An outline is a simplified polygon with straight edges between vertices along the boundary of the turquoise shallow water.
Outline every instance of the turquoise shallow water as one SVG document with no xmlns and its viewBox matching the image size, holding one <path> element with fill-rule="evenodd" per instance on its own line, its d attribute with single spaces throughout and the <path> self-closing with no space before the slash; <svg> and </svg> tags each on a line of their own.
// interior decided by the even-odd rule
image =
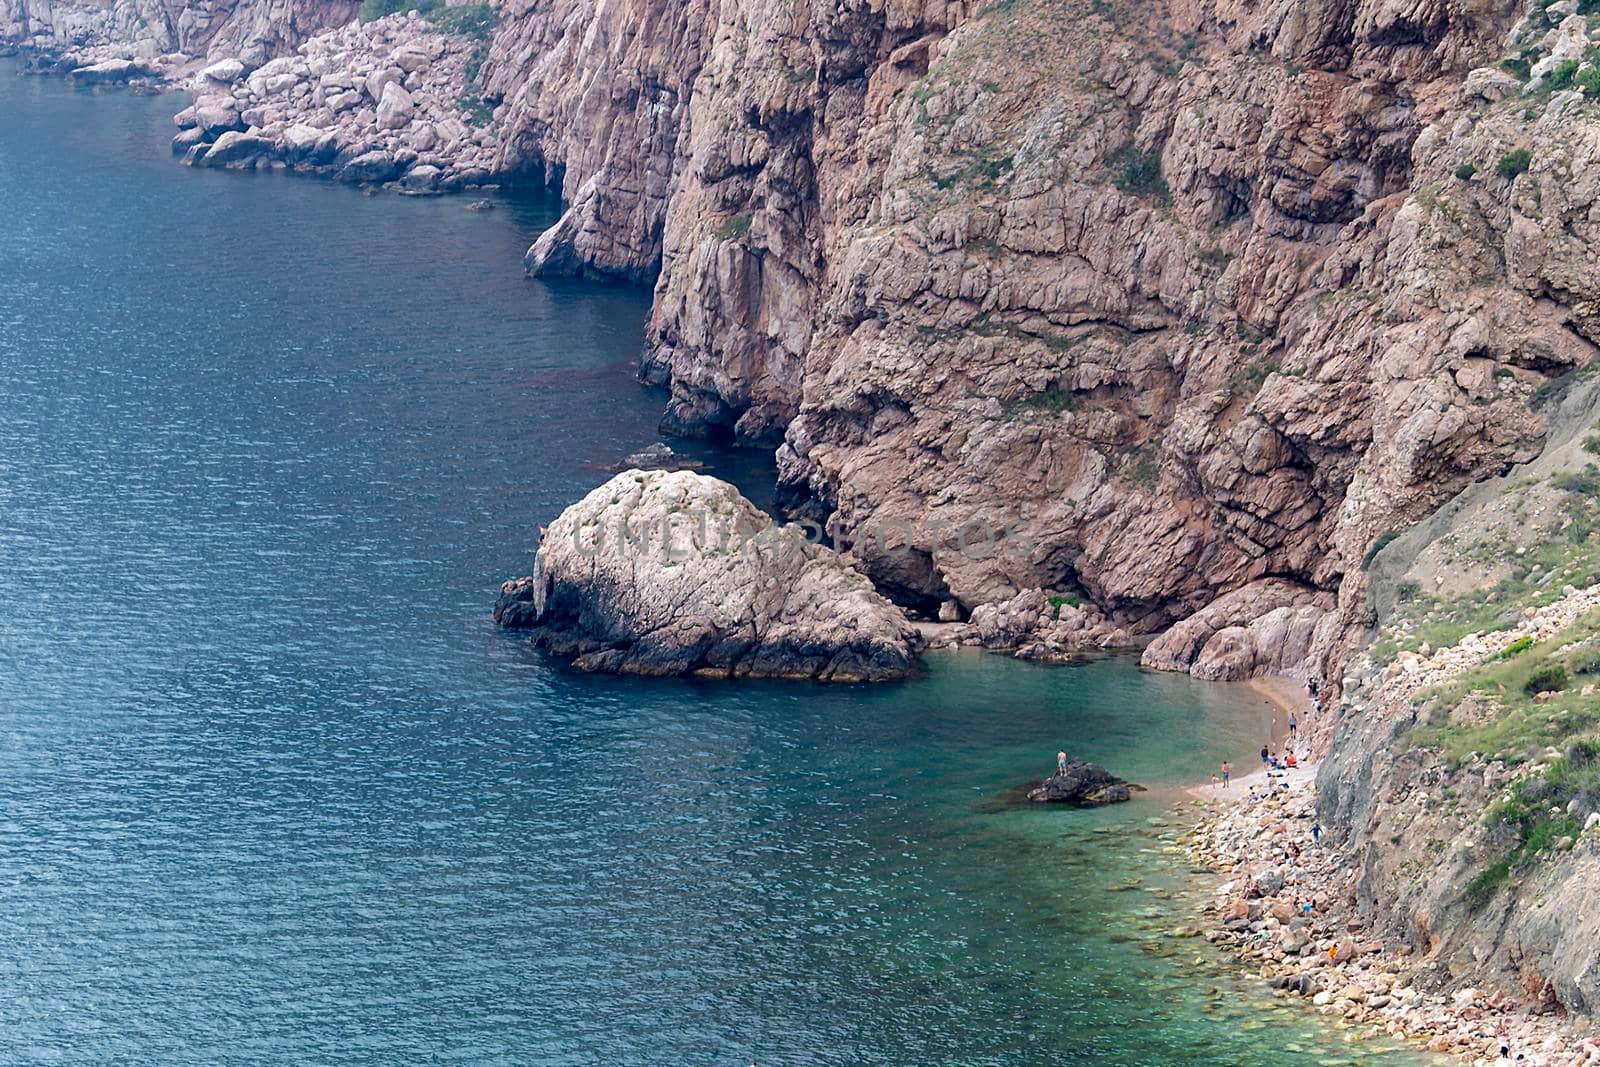
<svg viewBox="0 0 1600 1067">
<path fill-rule="evenodd" d="M 182 171 L 166 155 L 172 101 L 88 94 L 0 72 L 0 600 L 0 1063 L 249 1064 L 1298 1064 L 1358 1062 L 1339 1035 L 1271 1005 L 1201 945 L 1160 935 L 1188 916 L 1169 893 L 1185 875 L 1164 848 L 1156 798 L 1101 812 L 1019 810 L 995 802 L 1065 747 L 1152 786 L 1197 779 L 1260 742 L 1262 710 L 1237 691 L 1139 671 L 1126 659 L 1051 670 L 978 655 L 938 655 L 915 682 L 878 688 L 645 682 L 578 676 L 487 624 L 497 581 L 525 570 L 533 528 L 601 479 L 612 460 L 648 442 L 662 401 L 631 378 L 647 297 L 637 290 L 524 281 L 517 257 L 555 205 L 511 198 L 481 216 L 452 201 L 372 197 L 306 180 Z M 762 492 L 771 466 L 754 454 L 705 454 L 713 469 Z M 1360 1049 L 1361 1062 L 1415 1062 Z"/>
</svg>

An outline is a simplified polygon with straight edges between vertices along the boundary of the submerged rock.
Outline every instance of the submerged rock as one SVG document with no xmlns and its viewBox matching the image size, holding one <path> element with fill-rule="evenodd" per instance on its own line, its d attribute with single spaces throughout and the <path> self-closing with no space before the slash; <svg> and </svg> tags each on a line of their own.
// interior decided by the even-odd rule
<svg viewBox="0 0 1600 1067">
<path fill-rule="evenodd" d="M 503 627 L 532 629 L 536 645 L 573 658 L 580 669 L 648 675 L 811 678 L 829 681 L 875 681 L 905 677 L 921 641 L 906 617 L 832 550 L 807 541 L 799 527 L 778 525 L 725 482 L 694 473 L 628 470 L 602 485 L 552 523 L 536 556 L 534 575 L 503 584 L 493 617 Z"/>
<path fill-rule="evenodd" d="M 663 442 L 656 442 L 628 456 L 614 468 L 618 470 L 635 469 L 691 469 L 703 466 L 700 462 L 677 454 L 670 446 Z"/>
<path fill-rule="evenodd" d="M 132 79 L 151 76 L 153 70 L 147 65 L 139 62 L 123 59 L 109 59 L 103 61 L 75 68 L 69 72 L 72 79 L 81 83 L 115 83 L 126 82 Z"/>
<path fill-rule="evenodd" d="M 1083 760 L 1069 759 L 1065 770 L 1054 774 L 1041 785 L 1028 793 L 1028 800 L 1037 803 L 1065 803 L 1083 807 L 1099 806 L 1128 801 L 1134 786 L 1112 775 L 1103 767 Z"/>
</svg>

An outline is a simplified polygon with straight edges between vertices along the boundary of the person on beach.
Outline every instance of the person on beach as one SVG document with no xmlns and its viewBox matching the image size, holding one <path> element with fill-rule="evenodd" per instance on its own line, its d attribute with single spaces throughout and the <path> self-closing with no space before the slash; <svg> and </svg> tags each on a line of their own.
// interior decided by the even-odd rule
<svg viewBox="0 0 1600 1067">
<path fill-rule="evenodd" d="M 1065 774 L 1067 767 L 1067 758 L 1064 751 L 1058 751 L 1057 758 L 1057 774 Z"/>
<path fill-rule="evenodd" d="M 1320 844 L 1320 838 L 1322 829 L 1319 822 L 1314 822 L 1310 830 L 1314 844 Z"/>
<path fill-rule="evenodd" d="M 1221 765 L 1221 777 L 1223 788 L 1228 788 L 1230 781 L 1232 768 L 1231 763 L 1225 760 Z"/>
<path fill-rule="evenodd" d="M 1260 797 L 1257 793 L 1254 785 L 1252 785 L 1249 790 L 1249 803 L 1252 804 L 1259 802 Z"/>
<path fill-rule="evenodd" d="M 1290 736 L 1291 745 L 1297 730 L 1298 722 L 1296 714 L 1291 710 L 1288 717 L 1288 728 Z"/>
<path fill-rule="evenodd" d="M 1269 757 L 1270 753 L 1267 745 L 1263 745 L 1260 751 L 1260 756 L 1263 766 L 1269 765 Z"/>
<path fill-rule="evenodd" d="M 1297 764 L 1296 758 L 1291 750 L 1284 756 L 1284 763 L 1287 768 L 1295 768 Z"/>
</svg>

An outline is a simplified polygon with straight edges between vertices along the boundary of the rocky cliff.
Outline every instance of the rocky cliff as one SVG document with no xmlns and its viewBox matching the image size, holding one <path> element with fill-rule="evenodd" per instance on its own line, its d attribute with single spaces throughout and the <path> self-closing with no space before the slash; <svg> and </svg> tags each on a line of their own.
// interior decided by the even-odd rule
<svg viewBox="0 0 1600 1067">
<path fill-rule="evenodd" d="M 1369 622 L 1362 562 L 1377 540 L 1422 518 L 1463 487 L 1536 455 L 1547 430 L 1536 400 L 1594 359 L 1600 274 L 1592 269 L 1595 131 L 1588 17 L 1566 0 L 1527 15 L 1509 0 L 1134 4 L 1105 0 L 908 0 L 747 4 L 739 0 L 501 3 L 482 56 L 428 40 L 423 74 L 397 66 L 419 43 L 386 23 L 355 29 L 343 2 L 184 4 L 147 13 L 134 1 L 83 9 L 4 1 L 5 33 L 37 41 L 120 34 L 125 51 L 239 52 L 245 72 L 328 24 L 273 76 L 241 80 L 190 115 L 185 151 L 234 133 L 214 164 L 329 169 L 359 180 L 470 185 L 492 172 L 540 172 L 564 190 L 569 210 L 528 252 L 529 270 L 656 278 L 642 372 L 672 390 L 665 427 L 777 448 L 786 507 L 824 527 L 835 546 L 898 603 L 949 619 L 1033 596 L 1052 606 L 1014 633 L 1020 646 L 1068 652 L 1077 644 L 1136 644 L 1180 624 L 1146 662 L 1217 678 L 1276 672 L 1333 681 Z M 1092 614 L 1084 626 L 1058 626 L 1064 601 Z M 482 125 L 457 97 L 483 100 Z"/>
<path fill-rule="evenodd" d="M 1600 450 L 1600 381 L 1578 380 L 1563 403 L 1550 403 L 1551 439 L 1536 460 L 1466 491 L 1377 554 L 1372 563 L 1379 638 L 1352 662 L 1337 732 L 1318 780 L 1321 811 L 1360 874 L 1352 900 L 1371 929 L 1417 949 L 1419 980 L 1435 989 L 1484 984 L 1546 1006 L 1590 1014 L 1600 1008 L 1600 918 L 1589 904 L 1600 873 L 1600 542 L 1600 470 L 1593 461 Z"/>
<path fill-rule="evenodd" d="M 673 391 L 666 427 L 778 447 L 789 507 L 824 524 L 838 546 L 899 602 L 956 616 L 1032 589 L 1085 600 L 1131 634 L 1153 634 L 1212 605 L 1225 637 L 1206 671 L 1232 676 L 1266 670 L 1331 674 L 1363 629 L 1364 553 L 1382 535 L 1420 519 L 1459 488 L 1537 453 L 1546 427 L 1530 399 L 1594 357 L 1596 273 L 1587 269 L 1592 187 L 1581 175 L 1593 142 L 1586 98 L 1495 67 L 1564 26 L 1562 4 L 1517 29 L 1522 10 L 1503 3 L 1118 4 L 1104 0 L 1003 0 L 997 3 L 565 3 L 505 11 L 484 74 L 503 132 L 503 167 L 541 166 L 564 187 L 571 210 L 529 253 L 533 270 L 659 274 L 643 367 Z M 1240 601 L 1296 613 L 1297 659 L 1259 655 Z M 1160 654 L 1159 665 L 1185 668 L 1206 646 L 1188 638 L 1184 655 Z M 1501 161 L 1525 147 L 1525 170 Z"/>
</svg>

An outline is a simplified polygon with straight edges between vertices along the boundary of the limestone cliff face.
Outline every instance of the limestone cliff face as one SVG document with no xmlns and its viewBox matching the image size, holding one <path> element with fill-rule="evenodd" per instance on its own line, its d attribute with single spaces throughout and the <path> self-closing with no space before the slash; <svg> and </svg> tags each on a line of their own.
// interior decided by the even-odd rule
<svg viewBox="0 0 1600 1067">
<path fill-rule="evenodd" d="M 1531 115 L 1514 78 L 1488 70 L 1522 12 L 1505 1 L 1135 5 L 1096 0 L 844 3 L 564 3 L 507 10 L 487 71 L 510 166 L 542 166 L 561 179 L 572 210 L 529 254 L 535 271 L 659 272 L 643 371 L 671 386 L 668 428 L 777 445 L 789 505 L 818 521 L 879 586 L 906 603 L 964 612 L 1036 588 L 1084 597 L 1130 632 L 1151 634 L 1257 582 L 1336 618 L 1289 670 L 1330 674 L 1361 627 L 1362 555 L 1379 535 L 1419 519 L 1455 490 L 1537 450 L 1544 428 L 1528 399 L 1539 387 L 1594 358 L 1596 275 L 1585 271 L 1590 191 L 1561 177 L 1588 152 L 1582 103 L 1540 100 Z M 1495 164 L 1512 147 L 1538 145 L 1530 173 L 1502 178 Z"/>
</svg>

